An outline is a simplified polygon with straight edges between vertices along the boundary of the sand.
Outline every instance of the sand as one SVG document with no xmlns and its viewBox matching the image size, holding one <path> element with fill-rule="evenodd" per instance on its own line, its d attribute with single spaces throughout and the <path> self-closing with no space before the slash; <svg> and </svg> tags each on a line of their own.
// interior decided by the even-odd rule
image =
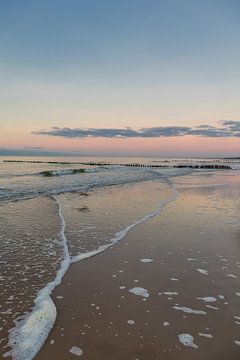
<svg viewBox="0 0 240 360">
<path fill-rule="evenodd" d="M 160 215 L 131 230 L 125 239 L 110 249 L 92 258 L 73 264 L 67 273 L 62 283 L 53 293 L 53 299 L 57 306 L 58 314 L 56 323 L 40 353 L 36 356 L 36 360 L 57 359 L 71 359 L 78 358 L 92 360 L 162 360 L 238 360 L 240 356 L 240 325 L 236 317 L 240 317 L 240 289 L 239 280 L 240 276 L 239 207 L 237 188 L 204 188 L 184 190 L 176 200 L 168 205 Z M 203 301 L 209 298 L 216 301 Z"/>
</svg>

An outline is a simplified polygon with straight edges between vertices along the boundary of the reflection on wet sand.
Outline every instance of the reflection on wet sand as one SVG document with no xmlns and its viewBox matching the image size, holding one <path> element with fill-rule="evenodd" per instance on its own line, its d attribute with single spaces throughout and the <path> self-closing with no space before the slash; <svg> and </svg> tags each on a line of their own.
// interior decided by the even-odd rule
<svg viewBox="0 0 240 360">
<path fill-rule="evenodd" d="M 240 350 L 239 324 L 240 320 L 240 290 L 239 285 L 240 269 L 239 190 L 240 178 L 230 179 L 225 186 L 199 187 L 185 186 L 175 200 L 167 205 L 162 213 L 132 230 L 124 240 L 111 249 L 96 257 L 72 265 L 63 282 L 54 292 L 59 314 L 56 324 L 47 342 L 36 358 L 40 360 L 49 358 L 68 359 L 73 346 L 80 349 L 82 358 L 100 360 L 125 358 L 146 360 L 157 359 L 173 360 L 178 359 L 205 360 L 239 360 Z M 200 181 L 204 184 L 205 178 L 201 176 L 201 180 L 191 178 L 191 182 Z"/>
</svg>

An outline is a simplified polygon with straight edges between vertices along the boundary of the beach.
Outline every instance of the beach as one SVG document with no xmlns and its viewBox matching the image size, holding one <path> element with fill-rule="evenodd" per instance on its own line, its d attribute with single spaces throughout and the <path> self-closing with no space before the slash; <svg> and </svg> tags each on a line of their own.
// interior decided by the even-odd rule
<svg viewBox="0 0 240 360">
<path fill-rule="evenodd" d="M 1 56 L 0 65 L 0 360 L 200 360 L 240 360 L 240 113 L 239 109 L 240 47 L 239 1 L 115 0 L 84 0 L 18 1 L 0 1 Z"/>
<path fill-rule="evenodd" d="M 82 358 L 87 359 L 218 359 L 238 360 L 239 356 L 239 323 L 240 315 L 239 306 L 240 298 L 236 295 L 239 291 L 240 264 L 238 218 L 238 202 L 226 197 L 228 190 L 223 188 L 208 187 L 184 191 L 157 216 L 131 230 L 124 240 L 100 255 L 72 265 L 63 282 L 54 292 L 53 297 L 58 309 L 57 322 L 46 343 L 36 359 L 40 360 L 48 358 L 69 359 L 77 356 L 69 352 L 74 346 L 79 347 L 83 352 Z M 178 337 L 182 334 L 192 335 L 192 342 L 183 344 Z M 148 291 L 139 295 L 133 294 L 130 290 L 138 287 Z"/>
<path fill-rule="evenodd" d="M 240 307 L 239 193 L 240 177 L 237 172 L 222 171 L 188 172 L 184 175 L 175 169 L 152 174 L 153 180 L 147 180 L 151 173 L 145 168 L 143 180 L 89 189 L 54 194 L 48 193 L 18 201 L 4 201 L 1 205 L 1 215 L 5 217 L 3 237 L 16 240 L 5 244 L 6 250 L 10 243 L 13 251 L 5 258 L 6 274 L 2 289 L 2 305 L 1 354 L 7 359 L 73 359 L 78 357 L 95 360 L 110 359 L 194 359 L 219 359 L 238 360 L 240 352 Z M 14 282 L 7 277 L 10 268 Z M 16 250 L 18 254 L 18 261 L 16 265 Z M 126 178 L 134 176 L 130 172 Z"/>
<path fill-rule="evenodd" d="M 0 360 L 209 360 L 240 360 L 240 113 L 239 109 L 240 47 L 239 1 L 113 0 L 84 0 L 18 1 L 0 1 L 0 28 L 1 48 L 0 71 Z"/>
</svg>

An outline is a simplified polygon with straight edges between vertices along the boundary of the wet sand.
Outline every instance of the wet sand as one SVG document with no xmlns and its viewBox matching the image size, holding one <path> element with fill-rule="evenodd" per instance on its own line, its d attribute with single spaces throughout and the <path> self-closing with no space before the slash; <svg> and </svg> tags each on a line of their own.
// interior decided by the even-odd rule
<svg viewBox="0 0 240 360">
<path fill-rule="evenodd" d="M 131 230 L 126 238 L 112 248 L 92 258 L 73 264 L 65 276 L 61 285 L 54 290 L 53 298 L 58 310 L 57 321 L 47 341 L 36 358 L 37 360 L 56 359 L 73 359 L 78 357 L 68 351 L 74 346 L 81 348 L 83 352 L 82 359 L 95 360 L 156 360 L 187 360 L 238 360 L 240 356 L 240 295 L 240 248 L 239 213 L 239 183 L 238 186 L 188 189 L 181 192 L 177 199 L 166 207 L 160 215 Z M 185 346 L 177 338 L 181 334 L 191 334 L 195 347 Z M 128 291 L 136 287 L 142 287 L 148 291 L 149 297 L 138 296 Z"/>
<path fill-rule="evenodd" d="M 57 215 L 57 208 L 55 203 L 52 198 L 45 196 L 40 198 L 31 199 L 21 202 L 12 202 L 0 203 L 0 221 L 1 225 L 0 240 L 0 356 L 5 353 L 5 349 L 8 342 L 8 333 L 9 329 L 13 328 L 17 319 L 18 320 L 34 306 L 34 300 L 41 289 L 54 277 L 59 266 L 60 261 L 63 256 L 62 244 L 59 235 L 60 220 Z"/>
</svg>

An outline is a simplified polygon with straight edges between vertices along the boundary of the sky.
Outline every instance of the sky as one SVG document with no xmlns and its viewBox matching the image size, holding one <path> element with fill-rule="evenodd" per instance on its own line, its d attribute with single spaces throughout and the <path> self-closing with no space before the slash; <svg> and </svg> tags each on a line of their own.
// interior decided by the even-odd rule
<svg viewBox="0 0 240 360">
<path fill-rule="evenodd" d="M 0 155 L 21 151 L 36 155 L 52 152 L 87 155 L 168 156 L 240 156 L 240 9 L 239 0 L 70 0 L 0 0 Z"/>
</svg>

